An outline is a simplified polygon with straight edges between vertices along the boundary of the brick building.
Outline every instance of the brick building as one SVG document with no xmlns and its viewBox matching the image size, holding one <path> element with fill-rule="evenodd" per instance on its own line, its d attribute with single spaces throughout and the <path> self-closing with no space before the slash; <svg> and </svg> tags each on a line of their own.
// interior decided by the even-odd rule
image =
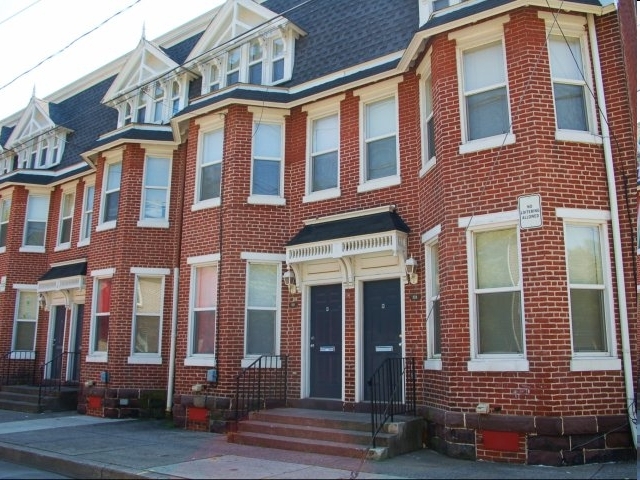
<svg viewBox="0 0 640 480">
<path fill-rule="evenodd" d="M 112 63 L 48 99 L 32 98 L 24 110 L 0 122 L 0 346 L 7 359 L 44 365 L 36 376 L 80 385 L 79 411 L 94 415 L 132 416 L 158 398 L 177 424 L 188 425 L 187 408 L 204 392 L 220 410 L 233 409 L 238 373 L 267 361 L 287 374 L 287 397 L 309 407 L 364 411 L 372 398 L 369 383 L 381 363 L 393 357 L 415 366 L 415 402 L 424 417 L 429 445 L 451 456 L 550 465 L 622 459 L 634 454 L 635 431 L 634 380 L 638 378 L 638 314 L 635 270 L 637 207 L 632 190 L 636 173 L 635 96 L 629 87 L 628 28 L 616 4 L 596 1 L 326 0 L 229 0 L 218 9 L 154 41 L 144 38 L 126 58 Z"/>
</svg>

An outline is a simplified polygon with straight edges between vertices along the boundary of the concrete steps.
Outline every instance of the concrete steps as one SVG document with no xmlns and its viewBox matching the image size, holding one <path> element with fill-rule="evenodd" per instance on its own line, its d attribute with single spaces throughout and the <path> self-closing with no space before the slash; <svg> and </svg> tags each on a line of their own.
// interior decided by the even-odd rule
<svg viewBox="0 0 640 480">
<path fill-rule="evenodd" d="M 396 417 L 393 422 L 386 425 L 384 430 L 377 435 L 375 450 L 371 445 L 371 418 L 369 414 L 295 408 L 281 408 L 250 413 L 249 418 L 238 422 L 237 430 L 228 432 L 228 440 L 233 443 L 296 451 L 357 458 L 381 459 L 388 458 L 422 448 L 422 419 L 415 417 Z"/>
<path fill-rule="evenodd" d="M 63 411 L 69 411 L 76 410 L 77 406 L 77 399 L 78 391 L 77 387 L 62 387 L 60 391 L 53 394 L 44 395 L 39 405 L 39 389 L 37 386 L 13 385 L 0 387 L 0 409 L 32 413 Z"/>
</svg>

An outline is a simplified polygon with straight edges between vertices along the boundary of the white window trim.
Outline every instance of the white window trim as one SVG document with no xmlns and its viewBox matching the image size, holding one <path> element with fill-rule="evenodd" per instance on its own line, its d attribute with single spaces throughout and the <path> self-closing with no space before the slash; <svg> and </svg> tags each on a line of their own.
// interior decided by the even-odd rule
<svg viewBox="0 0 640 480">
<path fill-rule="evenodd" d="M 46 248 L 47 232 L 49 221 L 48 221 L 51 205 L 50 190 L 41 188 L 29 188 L 28 192 L 24 223 L 23 227 L 22 244 L 18 252 L 39 253 L 46 253 Z M 28 206 L 29 204 L 28 199 L 32 196 L 47 197 L 48 201 L 47 206 L 47 218 L 45 222 L 44 237 L 44 244 L 41 246 L 31 246 L 23 245 L 26 239 L 27 225 L 29 220 L 28 217 Z"/>
<path fill-rule="evenodd" d="M 518 210 L 467 217 L 458 218 L 458 227 L 466 229 L 466 245 L 468 276 L 470 343 L 470 359 L 467 363 L 467 371 L 529 371 L 529 363 L 527 359 L 526 336 L 526 323 L 524 315 L 524 306 L 525 302 L 522 275 L 522 267 L 521 246 Z M 476 342 L 477 334 L 477 314 L 475 304 L 475 288 L 475 267 L 473 233 L 496 230 L 505 227 L 512 227 L 516 229 L 520 272 L 521 317 L 522 321 L 523 343 L 523 354 L 478 354 Z"/>
<path fill-rule="evenodd" d="M 137 227 L 146 228 L 169 228 L 169 216 L 170 206 L 173 166 L 172 149 L 153 149 L 147 148 L 146 151 L 143 170 L 142 185 L 140 213 L 140 218 L 137 223 Z M 167 186 L 165 192 L 165 199 L 166 203 L 164 219 L 144 219 L 145 200 L 147 185 L 145 184 L 146 174 L 148 166 L 148 162 L 149 158 L 168 160 L 169 164 L 168 178 Z"/>
<path fill-rule="evenodd" d="M 195 273 L 197 268 L 209 266 L 215 266 L 217 275 L 221 257 L 220 253 L 189 257 L 187 259 L 187 265 L 191 266 L 190 270 L 189 291 L 188 323 L 187 352 L 183 364 L 186 366 L 197 366 L 214 367 L 217 365 L 216 360 L 216 350 L 211 354 L 199 354 L 193 353 L 193 341 L 194 309 L 195 297 L 196 293 L 195 288 Z M 216 323 L 218 320 L 217 312 L 218 306 L 216 301 Z"/>
<path fill-rule="evenodd" d="M 587 21 L 584 16 L 561 14 L 554 14 L 550 12 L 538 12 L 538 17 L 544 20 L 547 38 L 551 35 L 558 35 L 579 39 L 585 78 L 585 90 L 586 114 L 589 131 L 566 130 L 556 128 L 555 138 L 559 141 L 593 144 L 598 145 L 603 144 L 602 136 L 597 133 L 597 109 L 594 96 L 589 93 L 594 91 L 593 82 L 593 75 L 591 67 L 591 60 L 589 50 L 589 40 L 586 25 Z M 553 92 L 554 78 L 551 71 L 551 65 L 549 65 L 551 87 Z M 556 115 L 554 111 L 554 118 L 557 123 Z M 554 99 L 554 109 L 555 111 L 555 97 Z"/>
<path fill-rule="evenodd" d="M 430 47 L 426 54 L 424 59 L 415 72 L 420 76 L 420 87 L 419 91 L 420 101 L 420 109 L 421 147 L 421 168 L 419 172 L 419 177 L 423 177 L 428 172 L 432 170 L 436 164 L 436 156 L 427 159 L 428 151 L 428 134 L 426 122 L 426 82 L 428 78 L 432 78 L 431 71 L 431 61 L 432 47 Z M 435 103 L 433 100 L 433 88 L 432 91 L 432 107 L 431 118 L 433 121 L 434 115 L 434 109 Z M 435 144 L 434 149 L 435 152 Z"/>
<path fill-rule="evenodd" d="M 106 188 L 107 178 L 108 180 L 107 170 L 113 165 L 119 162 L 123 163 L 123 150 L 117 150 L 115 151 L 107 152 L 104 154 L 105 160 L 103 168 L 102 185 L 101 184 L 99 215 L 98 222 L 96 229 L 96 232 L 108 230 L 116 228 L 117 224 L 117 219 L 111 221 L 103 222 L 104 210 L 105 210 Z M 120 196 L 122 188 L 122 175 L 121 173 L 119 193 Z M 118 216 L 120 212 L 120 197 L 119 195 Z M 95 204 L 94 206 L 94 212 L 95 210 Z"/>
<path fill-rule="evenodd" d="M 16 300 L 14 308 L 14 312 L 11 339 L 11 350 L 14 351 L 15 345 L 16 323 L 18 322 L 19 298 L 21 292 L 37 292 L 37 285 L 15 284 L 12 286 L 16 291 Z M 34 349 L 29 351 L 18 351 L 24 353 L 12 352 L 10 359 L 26 359 L 31 360 L 35 359 L 36 351 Z M 37 344 L 37 339 L 39 318 L 39 307 L 37 307 L 35 320 L 34 343 L 34 348 Z"/>
<path fill-rule="evenodd" d="M 282 278 L 282 265 L 285 260 L 287 255 L 251 252 L 241 252 L 241 259 L 246 260 L 245 271 L 245 278 L 249 279 L 249 268 L 250 264 L 265 264 L 276 265 L 276 281 Z M 280 355 L 281 341 L 282 334 L 281 329 L 282 318 L 281 289 L 276 286 L 275 325 L 276 332 L 275 339 L 275 351 L 274 355 Z M 260 357 L 258 355 L 246 355 L 246 345 L 248 298 L 249 291 L 247 282 L 245 280 L 244 325 L 243 356 L 241 360 L 241 368 L 247 368 Z M 280 368 L 280 361 L 276 367 Z"/>
<path fill-rule="evenodd" d="M 108 352 L 97 352 L 93 350 L 94 336 L 96 333 L 96 310 L 98 290 L 95 287 L 97 281 L 105 279 L 111 278 L 115 275 L 116 269 L 114 268 L 107 268 L 103 269 L 98 269 L 90 271 L 90 275 L 93 279 L 91 316 L 90 319 L 89 350 L 87 355 L 85 361 L 89 363 L 106 363 L 108 360 Z M 110 292 L 111 295 L 114 292 Z"/>
<path fill-rule="evenodd" d="M 221 204 L 221 196 L 215 198 L 207 199 L 202 201 L 198 200 L 200 187 L 202 166 L 201 162 L 204 151 L 204 135 L 213 131 L 222 130 L 224 140 L 224 132 L 225 125 L 224 120 L 226 111 L 219 112 L 208 118 L 196 120 L 196 125 L 199 125 L 196 165 L 195 180 L 195 184 L 193 202 L 191 206 L 191 211 L 196 211 L 211 208 L 219 207 Z M 222 193 L 223 172 L 222 172 L 224 160 L 224 141 L 221 162 L 221 180 L 220 193 Z"/>
<path fill-rule="evenodd" d="M 611 268 L 608 223 L 611 219 L 610 211 L 602 210 L 579 209 L 569 208 L 556 208 L 556 216 L 563 220 L 563 230 L 567 223 L 575 225 L 580 224 L 599 227 L 600 232 L 601 250 L 604 286 L 605 290 L 604 300 L 605 304 L 605 323 L 608 352 L 592 352 L 584 353 L 574 352 L 572 347 L 570 371 L 588 371 L 621 370 L 622 366 L 621 360 L 618 356 L 613 295 L 612 272 Z M 569 300 L 571 286 L 567 277 L 567 297 Z M 567 273 L 569 267 L 567 262 L 566 269 Z M 569 320 L 571 326 L 571 318 Z"/>
<path fill-rule="evenodd" d="M 427 333 L 428 337 L 427 346 L 427 357 L 424 361 L 423 368 L 426 370 L 442 370 L 442 361 L 441 354 L 437 356 L 433 354 L 433 346 L 434 332 L 433 321 L 429 321 L 430 304 L 433 296 L 432 294 L 431 273 L 425 271 L 425 298 L 427 302 L 426 308 L 427 318 Z M 441 225 L 437 225 L 420 236 L 424 246 L 425 252 L 425 265 L 427 268 L 431 265 L 432 259 L 432 255 L 431 248 L 438 243 L 438 237 L 441 232 Z"/>
<path fill-rule="evenodd" d="M 0 198 L 0 220 L 3 214 L 4 208 L 6 208 L 7 202 L 10 204 L 9 209 L 9 216 L 13 203 L 12 199 L 13 191 L 13 186 L 12 188 L 5 190 Z M 7 242 L 9 237 L 8 235 L 9 220 L 1 224 L 6 224 L 4 228 L 7 228 Z M 5 253 L 6 251 L 6 245 L 1 247 L 0 248 L 0 254 Z"/>
<path fill-rule="evenodd" d="M 58 231 L 57 230 L 56 245 L 53 251 L 60 251 L 69 249 L 71 246 L 73 235 L 73 228 L 75 216 L 76 188 L 78 182 L 76 180 L 70 184 L 65 185 L 62 189 L 59 212 Z M 62 230 L 63 221 L 68 218 L 71 220 L 69 241 L 61 243 L 60 238 Z M 73 199 L 70 216 L 63 217 L 64 198 L 68 195 L 72 195 Z"/>
<path fill-rule="evenodd" d="M 257 124 L 264 123 L 279 124 L 281 127 L 281 146 L 279 194 L 277 195 L 250 194 L 247 199 L 247 204 L 269 205 L 282 206 L 286 205 L 286 200 L 284 196 L 285 162 L 285 145 L 286 131 L 285 116 L 288 112 L 281 110 L 258 107 L 248 107 L 248 111 L 253 114 L 252 129 L 254 133 Z M 254 154 L 254 136 L 251 143 L 251 163 L 250 186 L 250 192 L 253 186 L 254 164 L 255 157 Z"/>
<path fill-rule="evenodd" d="M 302 111 L 307 113 L 307 141 L 305 177 L 305 194 L 302 199 L 303 203 L 312 202 L 341 197 L 340 180 L 340 128 L 341 124 L 340 103 L 345 97 L 344 93 L 328 100 L 313 103 L 302 107 Z M 312 171 L 313 125 L 314 121 L 333 115 L 337 115 L 338 119 L 338 147 L 337 152 L 338 156 L 337 169 L 337 186 L 334 188 L 327 189 L 316 192 L 311 192 Z"/>
<path fill-rule="evenodd" d="M 91 225 L 88 226 L 89 235 L 85 238 L 83 238 L 83 233 L 87 225 L 85 224 L 86 218 L 87 210 L 85 210 L 86 206 L 88 189 L 93 187 L 93 193 L 94 197 L 93 200 L 91 213 L 93 220 L 95 213 L 95 175 L 93 175 L 85 179 L 84 187 L 83 192 L 82 205 L 80 226 L 79 239 L 77 246 L 80 247 L 85 246 L 90 244 L 91 230 Z"/>
<path fill-rule="evenodd" d="M 359 133 L 360 137 L 359 146 L 360 151 L 359 182 L 356 192 L 361 193 L 393 186 L 400 185 L 401 181 L 400 167 L 401 167 L 399 146 L 400 142 L 398 88 L 398 84 L 402 82 L 402 77 L 396 77 L 389 80 L 359 89 L 354 91 L 354 96 L 360 97 L 359 110 Z M 371 180 L 366 180 L 366 150 L 365 125 L 366 121 L 365 114 L 367 105 L 388 98 L 393 98 L 395 103 L 396 113 L 396 167 L 397 171 L 395 175 L 380 178 Z"/>
<path fill-rule="evenodd" d="M 134 282 L 135 286 L 132 313 L 130 354 L 127 360 L 127 364 L 154 364 L 158 365 L 162 364 L 162 339 L 165 301 L 166 276 L 170 274 L 170 269 L 164 268 L 131 267 L 129 272 L 135 276 Z M 135 335 L 137 310 L 136 301 L 137 290 L 139 285 L 138 281 L 140 277 L 152 277 L 161 279 L 161 286 L 160 290 L 161 296 L 158 326 L 158 353 L 134 353 L 135 343 Z"/>
</svg>

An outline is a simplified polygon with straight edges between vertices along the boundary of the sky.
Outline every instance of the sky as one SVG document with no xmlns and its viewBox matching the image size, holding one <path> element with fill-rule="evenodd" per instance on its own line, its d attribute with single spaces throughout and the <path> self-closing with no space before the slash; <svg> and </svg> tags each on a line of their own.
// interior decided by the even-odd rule
<svg viewBox="0 0 640 480">
<path fill-rule="evenodd" d="M 144 33 L 147 40 L 153 40 L 222 4 L 224 0 L 0 0 L 0 121 L 27 106 L 35 90 L 36 97 L 43 98 L 135 49 Z"/>
</svg>

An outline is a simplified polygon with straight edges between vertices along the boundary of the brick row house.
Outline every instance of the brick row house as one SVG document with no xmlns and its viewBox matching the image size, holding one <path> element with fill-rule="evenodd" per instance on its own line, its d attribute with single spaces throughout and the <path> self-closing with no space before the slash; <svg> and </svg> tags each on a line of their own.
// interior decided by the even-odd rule
<svg viewBox="0 0 640 480">
<path fill-rule="evenodd" d="M 630 191 L 636 174 L 635 103 L 631 98 L 618 6 L 597 1 L 325 0 L 229 0 L 221 6 L 153 42 L 143 37 L 132 52 L 44 100 L 34 96 L 24 110 L 0 122 L 0 347 L 5 359 L 42 364 L 37 380 L 58 378 L 79 384 L 78 412 L 111 417 L 136 416 L 156 397 L 181 427 L 195 395 L 215 396 L 218 408 L 233 408 L 238 373 L 268 357 L 287 372 L 287 397 L 321 407 L 363 412 L 371 399 L 369 381 L 380 364 L 391 357 L 415 362 L 415 402 L 425 422 L 429 446 L 456 457 L 557 465 L 629 458 L 635 451 L 634 387 L 638 377 L 638 317 L 635 273 L 637 206 Z"/>
</svg>

